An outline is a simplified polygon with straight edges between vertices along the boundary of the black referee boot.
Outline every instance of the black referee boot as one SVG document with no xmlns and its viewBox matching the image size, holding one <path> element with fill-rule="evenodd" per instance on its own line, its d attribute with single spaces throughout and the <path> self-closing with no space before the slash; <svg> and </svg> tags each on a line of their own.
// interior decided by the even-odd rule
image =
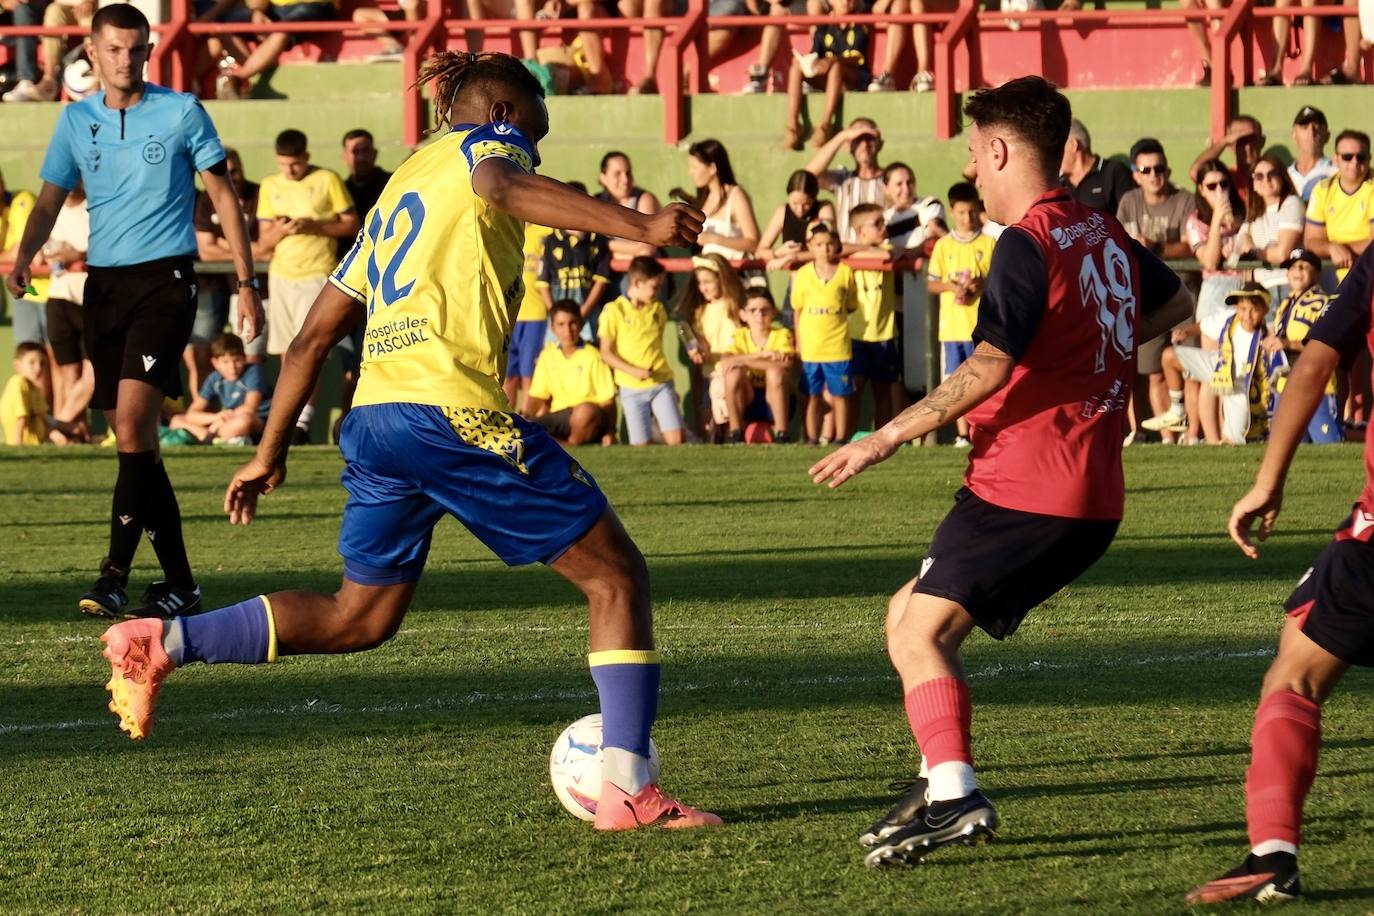
<svg viewBox="0 0 1374 916">
<path fill-rule="evenodd" d="M 199 586 L 195 585 L 188 588 L 175 586 L 165 581 L 158 581 L 151 584 L 146 590 L 139 605 L 128 610 L 121 616 L 125 619 L 145 618 L 152 617 L 167 619 L 199 613 L 202 608 L 202 595 Z"/>
<path fill-rule="evenodd" d="M 83 613 L 90 616 L 117 620 L 129 603 L 126 591 L 127 585 L 128 571 L 115 566 L 108 557 L 101 560 L 100 575 L 92 587 L 79 598 L 78 606 Z"/>
</svg>

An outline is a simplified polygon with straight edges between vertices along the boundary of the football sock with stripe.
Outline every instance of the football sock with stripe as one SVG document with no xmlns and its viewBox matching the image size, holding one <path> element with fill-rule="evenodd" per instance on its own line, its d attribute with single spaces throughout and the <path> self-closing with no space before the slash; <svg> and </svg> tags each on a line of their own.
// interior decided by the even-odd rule
<svg viewBox="0 0 1374 916">
<path fill-rule="evenodd" d="M 1249 838 L 1256 856 L 1280 852 L 1296 853 L 1300 842 L 1302 810 L 1315 776 L 1321 737 L 1321 705 L 1286 689 L 1265 695 L 1257 708 L 1252 736 L 1252 757 L 1246 776 L 1246 815 Z"/>
<path fill-rule="evenodd" d="M 131 567 L 146 520 L 150 492 L 155 488 L 153 468 L 158 464 L 156 451 L 118 453 L 118 472 L 113 493 L 109 549 L 108 553 L 110 562 L 119 569 L 127 572 Z"/>
<path fill-rule="evenodd" d="M 166 471 L 164 462 L 157 460 L 148 474 L 149 489 L 144 493 L 145 507 L 141 519 L 164 572 L 165 580 L 172 585 L 182 588 L 194 588 L 195 582 L 190 567 L 182 531 L 182 522 L 176 495 Z"/>
<path fill-rule="evenodd" d="M 905 705 L 910 725 L 919 747 L 928 779 L 928 799 L 933 802 L 961 798 L 973 792 L 977 786 L 972 765 L 971 742 L 971 701 L 967 685 L 959 678 L 945 677 L 922 682 L 911 689 L 905 697 Z"/>
<path fill-rule="evenodd" d="M 652 781 L 649 765 L 650 735 L 656 717 L 661 670 L 659 655 L 655 650 L 625 650 L 592 651 L 587 658 L 599 693 L 603 728 L 602 744 L 603 777 L 628 794 L 635 795 Z"/>
<path fill-rule="evenodd" d="M 179 665 L 189 662 L 258 664 L 277 660 L 276 629 L 270 603 L 266 596 L 259 596 L 228 607 L 202 614 L 176 618 L 164 631 L 164 648 L 175 663 Z"/>
</svg>

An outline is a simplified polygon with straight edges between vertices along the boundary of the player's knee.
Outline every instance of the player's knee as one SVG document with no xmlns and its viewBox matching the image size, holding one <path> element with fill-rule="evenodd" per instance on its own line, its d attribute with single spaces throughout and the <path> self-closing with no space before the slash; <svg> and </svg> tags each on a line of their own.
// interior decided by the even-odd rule
<svg viewBox="0 0 1374 916">
<path fill-rule="evenodd" d="M 649 590 L 649 579 L 646 561 L 636 545 L 627 538 L 603 558 L 604 570 L 583 586 L 589 597 L 595 602 L 609 605 L 636 606 L 646 603 Z"/>
<path fill-rule="evenodd" d="M 404 616 L 404 607 L 398 611 L 387 602 L 367 596 L 350 595 L 345 591 L 338 594 L 338 612 L 336 618 L 337 651 L 363 651 L 375 648 L 387 642 L 397 631 Z"/>
<path fill-rule="evenodd" d="M 1262 684 L 1261 693 L 1262 697 L 1279 692 L 1290 692 L 1309 700 L 1320 703 L 1325 700 L 1330 691 L 1330 685 L 1315 672 L 1303 668 L 1280 664 L 1276 661 L 1265 674 Z"/>
</svg>

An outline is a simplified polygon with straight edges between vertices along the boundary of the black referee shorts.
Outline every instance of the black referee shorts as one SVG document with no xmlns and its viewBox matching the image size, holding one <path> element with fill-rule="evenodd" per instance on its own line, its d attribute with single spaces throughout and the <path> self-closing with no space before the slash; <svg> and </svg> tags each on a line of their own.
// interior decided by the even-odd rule
<svg viewBox="0 0 1374 916">
<path fill-rule="evenodd" d="M 986 502 L 966 487 L 955 493 L 955 506 L 938 527 L 913 592 L 954 600 L 993 638 L 1002 640 L 1014 633 L 1027 613 L 1076 579 L 1106 552 L 1119 526 L 1119 521 L 1064 518 L 1003 508 Z"/>
<path fill-rule="evenodd" d="M 1322 649 L 1353 665 L 1374 668 L 1374 545 L 1368 541 L 1372 520 L 1362 518 L 1362 510 L 1357 506 L 1352 515 L 1338 528 L 1335 539 L 1322 551 L 1313 567 L 1306 573 L 1284 605 L 1289 614 L 1299 620 L 1302 632 Z M 1360 531 L 1354 531 L 1355 519 L 1360 519 Z"/>
<path fill-rule="evenodd" d="M 118 267 L 89 267 L 84 296 L 85 344 L 95 372 L 95 386 L 91 406 L 104 410 L 114 409 L 121 379 L 135 379 L 159 387 L 168 397 L 177 398 L 182 392 L 180 361 L 190 337 L 196 314 L 196 286 L 192 257 L 183 256 Z"/>
</svg>

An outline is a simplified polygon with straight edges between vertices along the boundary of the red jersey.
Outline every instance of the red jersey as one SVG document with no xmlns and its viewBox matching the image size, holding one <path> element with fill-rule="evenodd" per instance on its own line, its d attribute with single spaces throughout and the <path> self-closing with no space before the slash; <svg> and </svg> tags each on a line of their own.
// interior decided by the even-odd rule
<svg viewBox="0 0 1374 916">
<path fill-rule="evenodd" d="M 1123 418 L 1135 372 L 1135 349 L 1142 306 L 1149 312 L 1173 296 L 1180 284 L 1175 274 L 1130 238 L 1113 215 L 1083 205 L 1058 188 L 1041 196 L 1016 225 L 1006 230 L 995 248 L 980 305 L 974 341 L 986 341 L 1017 360 L 1008 384 L 967 415 L 973 445 L 964 483 L 984 501 L 1005 508 L 1067 518 L 1120 520 L 1125 505 L 1122 464 Z"/>
<path fill-rule="evenodd" d="M 1341 355 L 1344 368 L 1350 369 L 1362 348 L 1374 353 L 1374 325 L 1371 321 L 1371 303 L 1374 291 L 1374 246 L 1370 246 L 1354 263 L 1334 298 L 1309 332 L 1307 340 L 1319 340 L 1336 350 Z M 1365 445 L 1366 482 L 1357 503 L 1352 526 L 1343 536 L 1368 541 L 1374 539 L 1374 424 L 1370 424 L 1366 432 Z"/>
</svg>

